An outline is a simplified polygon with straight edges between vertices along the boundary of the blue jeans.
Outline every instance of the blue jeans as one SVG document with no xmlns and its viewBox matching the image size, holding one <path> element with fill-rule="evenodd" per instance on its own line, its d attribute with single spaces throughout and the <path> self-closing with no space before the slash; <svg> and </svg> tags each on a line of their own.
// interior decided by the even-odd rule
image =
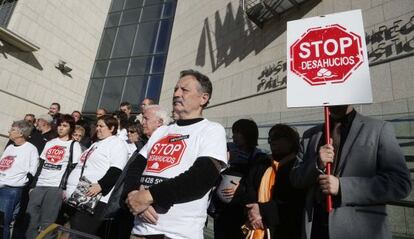
<svg viewBox="0 0 414 239">
<path fill-rule="evenodd" d="M 16 206 L 20 200 L 22 191 L 22 188 L 4 187 L 0 187 L 0 211 L 4 213 L 4 219 L 3 238 L 5 239 L 9 239 L 10 237 L 10 225 L 13 220 L 14 211 Z"/>
</svg>

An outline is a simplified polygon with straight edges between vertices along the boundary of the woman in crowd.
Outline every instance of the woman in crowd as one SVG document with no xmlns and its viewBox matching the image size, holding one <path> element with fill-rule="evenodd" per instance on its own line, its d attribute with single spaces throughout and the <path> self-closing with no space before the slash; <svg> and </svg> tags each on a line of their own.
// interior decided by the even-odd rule
<svg viewBox="0 0 414 239">
<path fill-rule="evenodd" d="M 122 111 L 116 111 L 112 114 L 115 119 L 117 119 L 118 123 L 118 127 L 116 135 L 123 140 L 128 140 L 127 130 L 128 124 L 128 118 L 126 113 Z"/>
<path fill-rule="evenodd" d="M 36 175 L 31 186 L 33 188 L 29 195 L 29 201 L 26 212 L 28 223 L 28 227 L 26 234 L 26 239 L 35 239 L 39 232 L 56 221 L 63 199 L 62 196 L 63 191 L 66 187 L 66 180 L 73 166 L 77 164 L 81 154 L 81 149 L 80 144 L 72 139 L 72 134 L 75 128 L 75 121 L 71 115 L 65 114 L 60 117 L 57 121 L 57 129 L 58 137 L 47 142 L 43 151 L 40 157 L 40 167 L 38 167 Z"/>
<path fill-rule="evenodd" d="M 144 138 L 143 129 L 142 125 L 139 123 L 135 123 L 128 126 L 128 138 L 127 142 L 128 144 L 129 156 L 131 156 L 134 151 L 139 150 L 145 145 L 146 141 Z"/>
<path fill-rule="evenodd" d="M 30 124 L 22 120 L 22 121 L 14 121 L 9 131 L 9 139 L 14 143 L 7 146 L 0 159 L 0 211 L 3 212 L 3 233 L 2 238 L 6 239 L 10 238 L 10 225 L 13 220 L 15 210 L 20 200 L 23 188 L 35 174 L 38 164 L 38 152 L 35 146 L 28 142 L 27 139 L 31 133 L 32 127 Z"/>
<path fill-rule="evenodd" d="M 109 200 L 107 209 L 111 209 L 115 203 L 117 210 L 111 217 L 115 219 L 111 229 L 111 237 L 121 239 L 128 239 L 133 226 L 134 216 L 130 212 L 126 206 L 120 207 L 124 203 L 126 195 L 123 195 L 124 186 L 124 182 L 127 170 L 129 166 L 137 157 L 136 155 L 147 142 L 147 138 L 143 135 L 143 127 L 139 122 L 128 125 L 128 137 L 127 144 L 128 142 L 129 157 L 128 155 L 129 160 L 117 183 L 114 188 L 112 196 Z M 136 180 L 139 180 L 139 176 L 136 174 Z"/>
<path fill-rule="evenodd" d="M 74 191 L 82 175 L 92 182 L 86 194 L 88 196 L 97 197 L 101 192 L 102 196 L 94 209 L 94 214 L 78 210 L 71 216 L 70 220 L 71 228 L 91 234 L 96 234 L 103 221 L 103 213 L 111 193 L 112 189 L 121 173 L 128 159 L 128 151 L 125 142 L 116 135 L 118 127 L 118 120 L 111 116 L 105 116 L 97 120 L 96 130 L 98 141 L 91 145 L 81 156 L 79 163 L 69 176 L 67 187 L 67 199 Z"/>
<path fill-rule="evenodd" d="M 268 136 L 268 141 L 272 154 L 272 158 L 260 164 L 257 164 L 250 170 L 247 182 L 247 197 L 248 221 L 247 225 L 257 238 L 263 238 L 257 235 L 262 235 L 270 233 L 271 238 L 286 239 L 299 239 L 301 234 L 300 230 L 301 221 L 300 223 L 304 202 L 304 194 L 303 190 L 293 188 L 289 176 L 291 170 L 295 162 L 296 155 L 299 149 L 299 135 L 294 129 L 287 125 L 281 124 L 276 124 L 270 130 Z M 267 233 L 265 229 L 270 229 Z"/>
<path fill-rule="evenodd" d="M 215 208 L 214 233 L 216 239 L 227 238 L 244 238 L 240 228 L 245 222 L 246 218 L 244 213 L 245 209 L 244 201 L 246 189 L 245 182 L 250 167 L 260 161 L 267 157 L 257 148 L 258 140 L 258 128 L 255 122 L 249 119 L 240 119 L 234 123 L 232 127 L 233 139 L 233 143 L 228 144 L 229 158 L 229 167 L 221 173 L 221 177 L 213 197 L 213 204 Z"/>
</svg>

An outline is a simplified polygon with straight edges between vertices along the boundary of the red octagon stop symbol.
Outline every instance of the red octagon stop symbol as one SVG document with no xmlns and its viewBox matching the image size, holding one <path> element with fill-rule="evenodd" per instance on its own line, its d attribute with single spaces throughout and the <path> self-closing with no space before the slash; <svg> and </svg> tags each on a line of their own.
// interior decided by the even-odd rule
<svg viewBox="0 0 414 239">
<path fill-rule="evenodd" d="M 159 173 L 165 170 L 173 167 L 180 164 L 180 162 L 187 146 L 184 140 L 187 136 L 180 135 L 176 134 L 170 134 L 158 140 L 152 147 L 149 153 L 147 161 L 146 171 L 151 172 Z"/>
<path fill-rule="evenodd" d="M 326 82 L 337 83 L 343 83 L 363 62 L 363 54 L 361 37 L 353 32 L 349 32 L 343 27 L 337 24 L 324 27 L 311 28 L 298 39 L 290 48 L 290 67 L 293 72 L 313 86 L 326 84 Z"/>
</svg>

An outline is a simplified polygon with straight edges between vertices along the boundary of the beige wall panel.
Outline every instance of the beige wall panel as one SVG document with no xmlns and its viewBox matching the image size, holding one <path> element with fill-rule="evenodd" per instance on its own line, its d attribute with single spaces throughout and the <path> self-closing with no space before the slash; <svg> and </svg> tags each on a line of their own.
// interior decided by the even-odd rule
<svg viewBox="0 0 414 239">
<path fill-rule="evenodd" d="M 27 113 L 41 114 L 46 113 L 50 103 L 55 101 L 61 104 L 63 113 L 70 113 L 74 110 L 81 110 L 103 28 L 111 0 L 90 1 L 73 0 L 69 1 L 59 0 L 19 0 L 16 6 L 7 28 L 40 48 L 37 52 L 29 53 L 23 52 L 8 44 L 0 45 L 0 93 L 7 96 L 10 102 L 0 109 L 1 121 L 5 127 L 0 127 L 0 134 L 4 137 L 12 120 L 21 119 Z M 74 69 L 66 76 L 54 67 L 60 60 L 66 61 L 68 66 Z M 0 143 L 0 149 L 4 145 Z"/>
</svg>

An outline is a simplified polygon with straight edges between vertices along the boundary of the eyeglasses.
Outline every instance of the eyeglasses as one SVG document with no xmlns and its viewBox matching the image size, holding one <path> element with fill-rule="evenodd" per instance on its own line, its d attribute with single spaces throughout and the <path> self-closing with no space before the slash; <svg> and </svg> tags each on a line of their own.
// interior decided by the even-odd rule
<svg viewBox="0 0 414 239">
<path fill-rule="evenodd" d="M 130 134 L 135 133 L 138 132 L 133 130 L 128 130 L 128 133 L 132 133 Z"/>
</svg>

